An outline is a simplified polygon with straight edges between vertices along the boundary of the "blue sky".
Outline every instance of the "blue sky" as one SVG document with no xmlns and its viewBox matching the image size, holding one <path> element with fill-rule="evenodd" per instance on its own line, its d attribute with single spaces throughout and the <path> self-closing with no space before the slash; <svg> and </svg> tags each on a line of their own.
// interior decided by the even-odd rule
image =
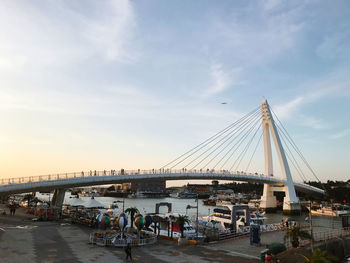
<svg viewBox="0 0 350 263">
<path fill-rule="evenodd" d="M 117 1 L 6 1 L 0 5 L 0 120 L 2 124 L 0 135 L 0 177 L 25 176 L 72 171 L 129 168 L 157 168 L 194 146 L 254 108 L 266 97 L 321 180 L 333 179 L 347 180 L 350 142 L 350 76 L 349 72 L 350 50 L 350 3 L 345 1 L 137 1 L 118 0 Z"/>
</svg>

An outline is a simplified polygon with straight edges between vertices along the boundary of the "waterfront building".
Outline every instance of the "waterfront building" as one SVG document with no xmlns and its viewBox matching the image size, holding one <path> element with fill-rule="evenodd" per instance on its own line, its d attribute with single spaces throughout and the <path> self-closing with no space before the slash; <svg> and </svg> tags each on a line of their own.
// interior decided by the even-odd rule
<svg viewBox="0 0 350 263">
<path fill-rule="evenodd" d="M 158 192 L 158 193 L 167 191 L 166 190 L 166 181 L 164 180 L 153 180 L 149 181 L 142 181 L 132 182 L 130 188 L 132 193 L 141 192 Z"/>
</svg>

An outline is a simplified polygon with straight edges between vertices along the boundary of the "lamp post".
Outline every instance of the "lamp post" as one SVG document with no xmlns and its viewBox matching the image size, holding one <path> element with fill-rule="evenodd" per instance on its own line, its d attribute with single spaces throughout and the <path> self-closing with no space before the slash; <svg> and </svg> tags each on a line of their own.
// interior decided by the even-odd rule
<svg viewBox="0 0 350 263">
<path fill-rule="evenodd" d="M 312 203 L 310 200 L 309 205 L 309 210 L 310 226 L 311 242 L 311 249 L 313 252 L 313 233 L 312 218 L 312 214 L 311 210 L 312 208 Z"/>
<path fill-rule="evenodd" d="M 124 213 L 125 202 L 125 198 L 124 196 L 122 201 L 119 200 L 115 202 L 119 203 L 123 203 L 122 213 L 123 212 Z"/>
<path fill-rule="evenodd" d="M 198 240 L 198 205 L 199 207 L 198 202 L 198 195 L 197 193 L 196 198 L 197 206 L 195 206 L 187 205 L 186 210 L 186 215 L 187 213 L 187 209 L 196 208 L 196 237 Z"/>
</svg>

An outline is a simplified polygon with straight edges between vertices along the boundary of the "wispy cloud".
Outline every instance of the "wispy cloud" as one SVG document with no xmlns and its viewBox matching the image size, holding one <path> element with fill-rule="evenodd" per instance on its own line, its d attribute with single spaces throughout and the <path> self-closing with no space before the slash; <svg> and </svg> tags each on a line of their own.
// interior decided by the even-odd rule
<svg viewBox="0 0 350 263">
<path fill-rule="evenodd" d="M 71 66 L 84 60 L 91 58 L 110 61 L 131 62 L 138 56 L 131 47 L 137 19 L 132 5 L 129 0 L 111 0 L 96 2 L 84 2 L 83 6 L 73 7 L 73 3 L 67 2 L 41 2 L 8 2 L 0 5 L 0 70 L 24 72 L 22 70 L 62 66 Z"/>
<path fill-rule="evenodd" d="M 266 0 L 262 1 L 262 2 L 264 10 L 271 10 L 275 8 L 281 4 L 281 1 L 279 0 Z"/>
<path fill-rule="evenodd" d="M 277 1 L 267 1 L 257 6 L 256 4 L 243 6 L 238 12 L 234 12 L 227 18 L 216 17 L 213 24 L 214 28 L 213 33 L 216 39 L 220 40 L 219 44 L 216 43 L 219 49 L 228 49 L 236 51 L 229 55 L 232 61 L 238 65 L 246 67 L 265 63 L 286 51 L 293 48 L 299 33 L 303 30 L 304 25 L 299 17 L 300 9 L 298 5 L 293 8 L 280 8 L 279 12 L 272 12 L 270 11 L 281 4 Z M 243 18 L 244 14 L 249 17 L 254 17 L 253 20 Z"/>
<path fill-rule="evenodd" d="M 137 54 L 129 52 L 128 47 L 131 43 L 131 37 L 136 24 L 136 16 L 134 12 L 132 4 L 129 0 L 118 0 L 116 1 L 110 1 L 108 5 L 101 11 L 104 15 L 92 20 L 88 17 L 84 17 L 84 35 L 86 39 L 90 40 L 97 53 L 102 53 L 109 60 L 117 60 L 129 62 L 135 60 Z"/>
<path fill-rule="evenodd" d="M 230 78 L 227 73 L 224 72 L 223 67 L 221 64 L 213 64 L 210 70 L 210 74 L 213 82 L 212 86 L 206 91 L 206 95 L 208 95 L 222 92 L 223 91 L 229 87 L 231 81 Z"/>
<path fill-rule="evenodd" d="M 307 116 L 303 114 L 301 114 L 297 117 L 299 118 L 299 123 L 304 126 L 312 128 L 318 130 L 328 129 L 329 127 L 328 122 L 327 124 L 324 120 L 318 119 L 316 118 L 311 116 Z"/>
<path fill-rule="evenodd" d="M 348 57 L 349 53 L 348 44 L 350 40 L 350 30 L 349 25 L 345 24 L 346 25 L 338 25 L 338 30 L 333 30 L 323 36 L 323 38 L 319 45 L 316 48 L 316 54 L 321 57 L 327 59 L 331 59 Z"/>
<path fill-rule="evenodd" d="M 329 136 L 330 139 L 339 139 L 347 136 L 350 135 L 350 129 L 347 129 L 336 133 Z"/>
<path fill-rule="evenodd" d="M 275 107 L 275 111 L 277 115 L 280 119 L 293 119 L 294 121 L 300 125 L 308 127 L 315 129 L 324 129 L 329 128 L 329 125 L 323 120 L 310 116 L 308 116 L 302 113 L 300 113 L 300 111 L 304 104 L 307 103 L 308 98 L 302 97 L 300 96 L 282 105 L 278 105 Z"/>
<path fill-rule="evenodd" d="M 235 68 L 231 70 L 224 70 L 224 68 L 222 64 L 213 64 L 210 69 L 210 75 L 212 83 L 212 84 L 209 88 L 205 90 L 204 95 L 205 96 L 213 95 L 214 94 L 221 93 L 231 87 L 240 84 L 239 77 L 240 71 L 241 73 L 241 68 Z"/>
<path fill-rule="evenodd" d="M 302 97 L 298 97 L 282 105 L 278 105 L 274 107 L 275 109 L 275 111 L 279 118 L 283 119 L 287 119 L 289 118 L 296 113 L 296 112 L 302 104 L 304 100 L 304 98 Z"/>
<path fill-rule="evenodd" d="M 325 123 L 323 120 L 315 118 L 311 116 L 307 116 L 299 111 L 307 105 L 312 104 L 329 97 L 335 98 L 339 97 L 343 98 L 346 97 L 350 97 L 350 81 L 347 76 L 348 74 L 343 70 L 335 70 L 335 71 L 315 81 L 311 81 L 302 85 L 298 90 L 299 90 L 300 95 L 293 99 L 283 104 L 278 105 L 274 107 L 277 114 L 280 118 L 285 119 L 292 119 L 298 120 L 301 125 L 311 127 L 315 129 L 322 129 L 329 128 L 329 124 Z"/>
</svg>

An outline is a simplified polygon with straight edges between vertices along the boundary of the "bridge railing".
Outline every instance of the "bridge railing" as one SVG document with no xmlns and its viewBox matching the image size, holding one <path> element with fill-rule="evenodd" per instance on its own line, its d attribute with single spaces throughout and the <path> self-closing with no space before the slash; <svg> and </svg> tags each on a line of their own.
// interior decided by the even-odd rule
<svg viewBox="0 0 350 263">
<path fill-rule="evenodd" d="M 0 179 L 0 185 L 18 184 L 27 183 L 32 183 L 45 181 L 62 180 L 70 179 L 75 178 L 80 178 L 98 176 L 108 176 L 127 175 L 150 174 L 177 174 L 181 173 L 196 174 L 225 174 L 229 175 L 231 174 L 247 176 L 258 176 L 264 178 L 270 178 L 273 176 L 267 176 L 262 174 L 254 173 L 246 173 L 242 171 L 215 170 L 211 169 L 193 169 L 195 170 L 179 169 L 174 170 L 172 169 L 153 169 L 143 170 L 139 169 L 135 170 L 127 170 L 122 169 L 118 170 L 108 170 L 98 171 L 94 170 L 77 172 L 65 173 L 52 174 L 35 176 Z"/>
</svg>

